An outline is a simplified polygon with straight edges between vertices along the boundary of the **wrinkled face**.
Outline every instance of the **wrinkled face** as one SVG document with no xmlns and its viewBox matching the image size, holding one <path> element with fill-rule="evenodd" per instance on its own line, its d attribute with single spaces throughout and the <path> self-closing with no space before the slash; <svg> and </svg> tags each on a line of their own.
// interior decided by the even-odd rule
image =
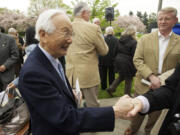
<svg viewBox="0 0 180 135">
<path fill-rule="evenodd" d="M 177 17 L 175 17 L 175 15 L 171 12 L 167 13 L 169 12 L 164 12 L 160 11 L 158 14 L 157 23 L 158 23 L 158 27 L 160 32 L 163 31 L 171 32 L 169 31 L 171 31 L 173 26 L 174 26 L 177 21 Z"/>
<path fill-rule="evenodd" d="M 55 58 L 58 58 L 63 56 L 66 55 L 67 51 L 67 50 L 69 46 L 72 42 L 72 26 L 70 20 L 66 15 L 58 14 L 54 16 L 53 15 L 52 22 L 56 28 L 53 32 L 54 33 L 49 33 L 51 34 L 41 31 L 40 32 L 40 39 L 42 39 L 42 44 L 40 41 L 40 43 L 45 50 L 49 53 Z"/>
</svg>

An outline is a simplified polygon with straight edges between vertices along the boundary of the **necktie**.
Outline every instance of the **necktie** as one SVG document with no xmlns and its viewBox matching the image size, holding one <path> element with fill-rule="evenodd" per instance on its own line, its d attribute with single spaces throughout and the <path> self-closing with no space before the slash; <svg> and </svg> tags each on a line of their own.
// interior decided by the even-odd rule
<svg viewBox="0 0 180 135">
<path fill-rule="evenodd" d="M 61 64 L 62 63 L 58 63 L 58 67 L 61 79 L 63 80 L 67 88 L 68 88 L 68 87 L 65 77 L 63 68 Z"/>
</svg>

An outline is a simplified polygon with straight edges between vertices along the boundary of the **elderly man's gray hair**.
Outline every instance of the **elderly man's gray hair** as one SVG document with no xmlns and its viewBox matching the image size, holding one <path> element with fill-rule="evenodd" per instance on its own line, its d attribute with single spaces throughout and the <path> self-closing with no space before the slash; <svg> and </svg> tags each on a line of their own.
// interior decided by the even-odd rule
<svg viewBox="0 0 180 135">
<path fill-rule="evenodd" d="M 108 35 L 113 35 L 114 34 L 114 30 L 113 27 L 109 26 L 105 29 L 105 34 Z"/>
<path fill-rule="evenodd" d="M 59 14 L 65 14 L 64 10 L 60 9 L 49 9 L 47 10 L 46 10 L 40 14 L 36 23 L 36 39 L 40 40 L 39 31 L 42 30 L 43 30 L 48 33 L 51 33 L 56 29 L 53 23 L 52 24 L 52 20 L 51 20 L 54 15 Z"/>
<path fill-rule="evenodd" d="M 83 11 L 87 11 L 90 10 L 90 9 L 87 3 L 83 2 L 81 2 L 77 4 L 74 9 L 74 16 L 80 16 Z"/>
</svg>

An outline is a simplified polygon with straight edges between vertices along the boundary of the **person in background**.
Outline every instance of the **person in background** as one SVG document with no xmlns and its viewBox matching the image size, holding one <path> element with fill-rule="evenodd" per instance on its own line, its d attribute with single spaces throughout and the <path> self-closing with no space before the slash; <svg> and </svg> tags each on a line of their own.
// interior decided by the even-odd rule
<svg viewBox="0 0 180 135">
<path fill-rule="evenodd" d="M 25 51 L 26 55 L 24 57 L 24 61 L 25 61 L 31 52 L 32 52 L 39 42 L 36 38 L 35 40 L 35 27 L 31 26 L 32 27 L 27 28 L 25 32 L 25 38 L 26 44 Z M 10 84 L 9 83 L 7 87 L 10 89 L 15 88 L 18 86 L 19 78 L 18 76 L 16 79 L 14 79 Z"/>
<path fill-rule="evenodd" d="M 133 63 L 133 58 L 135 51 L 137 43 L 135 35 L 136 33 L 136 29 L 135 27 L 131 25 L 132 26 L 127 27 L 125 31 L 122 34 L 121 38 L 119 39 L 119 43 L 114 50 L 114 62 L 115 72 L 118 72 L 119 74 L 118 78 L 116 78 L 107 90 L 108 93 L 112 96 L 113 96 L 112 93 L 115 92 L 115 91 L 119 84 L 120 83 L 125 80 L 125 84 L 124 93 L 125 94 L 131 95 L 131 91 L 133 78 L 135 76 L 136 70 Z"/>
<path fill-rule="evenodd" d="M 74 33 L 73 37 L 73 41 L 69 48 L 67 52 L 66 61 L 66 74 L 69 81 L 73 89 L 77 88 L 76 87 L 76 81 L 78 78 L 80 88 L 85 99 L 85 100 L 87 107 L 99 107 L 98 96 L 97 97 L 98 91 L 98 85 L 100 84 L 100 80 L 98 64 L 98 55 L 106 55 L 108 52 L 108 47 L 103 38 L 101 30 L 99 26 L 91 23 L 89 21 L 91 12 L 89 7 L 88 4 L 84 3 L 85 2 L 80 2 L 75 6 L 74 11 L 74 15 L 75 17 L 73 23 L 72 21 L 73 33 Z"/>
<path fill-rule="evenodd" d="M 8 30 L 8 34 L 12 36 L 15 40 L 16 42 L 17 47 L 18 45 L 19 53 L 19 58 L 15 66 L 15 74 L 17 78 L 19 75 L 20 70 L 21 68 L 21 64 L 23 64 L 23 54 L 22 50 L 23 52 L 23 47 L 21 46 L 23 46 L 19 41 L 19 36 L 17 30 L 14 28 L 9 28 Z"/>
<path fill-rule="evenodd" d="M 172 31 L 173 26 L 175 25 L 178 19 L 177 16 L 177 9 L 176 9 L 172 7 L 165 7 L 167 8 L 162 8 L 158 13 L 157 17 L 158 31 L 153 32 L 149 34 L 144 35 L 138 42 L 137 48 L 133 59 L 134 64 L 137 70 L 136 76 L 134 84 L 135 91 L 134 93 L 135 97 L 139 95 L 143 94 L 150 90 L 150 89 L 153 90 L 160 87 L 161 85 L 160 79 L 158 76 L 174 68 L 180 60 L 180 45 L 179 47 L 180 41 L 180 37 L 174 33 Z M 139 129 L 143 121 L 145 116 L 139 115 L 137 115 L 132 121 L 129 128 L 126 129 L 125 134 L 126 135 L 134 135 Z M 145 127 L 145 131 L 146 135 L 149 135 L 155 123 L 159 117 L 161 113 L 161 111 L 156 111 L 149 114 L 148 115 L 148 121 Z M 142 79 L 148 80 L 151 83 L 150 86 L 147 85 L 142 82 Z"/>
<path fill-rule="evenodd" d="M 99 18 L 94 18 L 93 20 L 93 24 L 95 24 L 99 26 L 100 26 L 100 22 L 101 23 Z"/>
<path fill-rule="evenodd" d="M 105 90 L 107 87 L 107 78 L 109 81 L 108 80 L 109 85 L 111 85 L 115 78 L 114 65 L 113 66 L 114 58 L 113 54 L 115 50 L 114 50 L 119 43 L 117 38 L 114 36 L 114 32 L 113 27 L 110 26 L 105 29 L 105 36 L 106 34 L 105 38 L 104 36 L 106 44 L 108 45 L 109 51 L 105 56 L 99 56 L 99 66 L 101 81 L 101 88 Z"/>
<path fill-rule="evenodd" d="M 15 73 L 14 68 L 15 65 L 18 60 L 19 56 L 18 50 L 15 40 L 11 36 L 1 33 L 0 34 L 0 91 L 5 90 L 5 89 L 7 86 L 14 78 Z"/>
<path fill-rule="evenodd" d="M 72 42 L 72 36 L 73 30 L 71 22 L 69 18 L 62 10 L 58 9 L 49 9 L 40 14 L 37 20 L 36 25 L 36 38 L 40 41 L 39 44 L 30 54 L 21 70 L 18 87 L 21 94 L 23 98 L 27 104 L 31 116 L 32 130 L 32 135 L 79 135 L 80 132 L 84 132 L 111 131 L 114 129 L 115 118 L 123 118 L 126 116 L 127 112 L 133 109 L 133 105 L 128 101 L 129 97 L 125 96 L 119 99 L 117 103 L 113 107 L 91 108 L 77 108 L 77 104 L 71 88 L 67 79 L 63 71 L 62 66 L 58 58 L 63 56 L 67 54 L 67 50 Z"/>
</svg>

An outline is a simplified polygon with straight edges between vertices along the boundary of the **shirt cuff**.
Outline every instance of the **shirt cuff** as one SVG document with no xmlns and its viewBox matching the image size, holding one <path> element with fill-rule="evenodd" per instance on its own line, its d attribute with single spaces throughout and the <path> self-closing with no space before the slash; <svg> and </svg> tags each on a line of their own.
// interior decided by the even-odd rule
<svg viewBox="0 0 180 135">
<path fill-rule="evenodd" d="M 149 111 L 150 107 L 150 105 L 148 99 L 146 97 L 139 95 L 141 96 L 135 97 L 137 98 L 141 101 L 143 105 L 143 109 L 142 109 L 141 113 L 147 113 Z"/>
</svg>

